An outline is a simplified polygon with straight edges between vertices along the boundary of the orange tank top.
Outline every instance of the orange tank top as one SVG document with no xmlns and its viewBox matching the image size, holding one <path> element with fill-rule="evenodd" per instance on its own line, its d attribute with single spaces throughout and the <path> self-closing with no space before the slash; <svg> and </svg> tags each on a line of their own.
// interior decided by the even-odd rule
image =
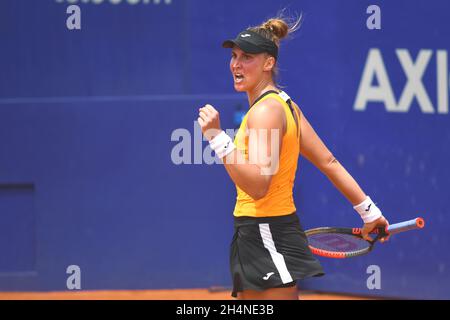
<svg viewBox="0 0 450 320">
<path fill-rule="evenodd" d="M 272 98 L 277 99 L 283 107 L 286 115 L 286 131 L 282 139 L 282 143 L 279 161 L 278 171 L 273 175 L 267 194 L 261 199 L 255 200 L 237 186 L 237 199 L 234 211 L 234 216 L 266 217 L 281 216 L 293 213 L 296 209 L 293 198 L 293 189 L 299 154 L 300 146 L 300 130 L 297 130 L 297 126 L 288 102 L 291 99 L 283 92 L 277 93 L 273 91 L 261 97 L 252 107 L 253 107 L 267 99 Z M 234 141 L 236 148 L 242 152 L 248 161 L 248 142 L 247 125 L 248 111 L 243 119 Z M 297 108 L 293 108 L 299 124 L 300 124 L 300 116 Z"/>
</svg>

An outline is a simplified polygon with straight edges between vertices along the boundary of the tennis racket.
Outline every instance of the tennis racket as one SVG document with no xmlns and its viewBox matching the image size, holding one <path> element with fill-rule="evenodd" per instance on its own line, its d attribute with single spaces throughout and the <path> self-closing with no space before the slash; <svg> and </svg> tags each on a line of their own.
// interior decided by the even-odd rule
<svg viewBox="0 0 450 320">
<path fill-rule="evenodd" d="M 376 234 L 375 240 L 370 241 L 363 239 L 361 234 L 362 228 L 342 228 L 326 227 L 311 229 L 305 232 L 309 243 L 309 247 L 313 254 L 320 256 L 331 258 L 347 258 L 359 256 L 369 253 L 373 249 L 374 245 L 380 238 L 391 235 L 415 229 L 422 229 L 425 225 L 423 218 L 417 218 L 410 220 L 390 225 L 386 228 L 380 227 L 371 232 L 371 234 Z"/>
</svg>

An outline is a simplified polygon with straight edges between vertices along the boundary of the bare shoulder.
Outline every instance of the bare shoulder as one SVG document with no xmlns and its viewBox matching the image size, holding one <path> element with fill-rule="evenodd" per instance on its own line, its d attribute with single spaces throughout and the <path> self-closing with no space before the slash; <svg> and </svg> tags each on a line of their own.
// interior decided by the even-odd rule
<svg viewBox="0 0 450 320">
<path fill-rule="evenodd" d="M 259 126 L 268 127 L 276 127 L 280 128 L 284 126 L 285 119 L 285 115 L 283 107 L 281 103 L 277 99 L 273 98 L 268 98 L 252 107 L 249 113 L 248 118 L 248 123 L 250 127 L 261 127 Z"/>
</svg>

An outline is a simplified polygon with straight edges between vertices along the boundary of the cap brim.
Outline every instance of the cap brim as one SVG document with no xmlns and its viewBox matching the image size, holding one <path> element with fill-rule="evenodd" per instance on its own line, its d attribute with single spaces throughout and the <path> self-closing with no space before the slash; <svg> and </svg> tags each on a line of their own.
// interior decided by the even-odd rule
<svg viewBox="0 0 450 320">
<path fill-rule="evenodd" d="M 247 53 L 255 53 L 253 54 L 264 52 L 264 50 L 257 46 L 248 42 L 238 39 L 234 39 L 236 40 L 227 40 L 223 42 L 222 47 L 225 48 L 232 48 L 235 46 L 239 47 L 242 50 Z"/>
</svg>

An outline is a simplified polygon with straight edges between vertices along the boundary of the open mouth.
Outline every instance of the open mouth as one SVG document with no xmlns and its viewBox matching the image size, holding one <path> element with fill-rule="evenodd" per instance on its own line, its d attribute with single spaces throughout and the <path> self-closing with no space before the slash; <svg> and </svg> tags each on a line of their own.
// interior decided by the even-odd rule
<svg viewBox="0 0 450 320">
<path fill-rule="evenodd" d="M 241 83 L 243 81 L 244 77 L 243 75 L 239 73 L 235 73 L 234 75 L 235 83 Z"/>
</svg>

